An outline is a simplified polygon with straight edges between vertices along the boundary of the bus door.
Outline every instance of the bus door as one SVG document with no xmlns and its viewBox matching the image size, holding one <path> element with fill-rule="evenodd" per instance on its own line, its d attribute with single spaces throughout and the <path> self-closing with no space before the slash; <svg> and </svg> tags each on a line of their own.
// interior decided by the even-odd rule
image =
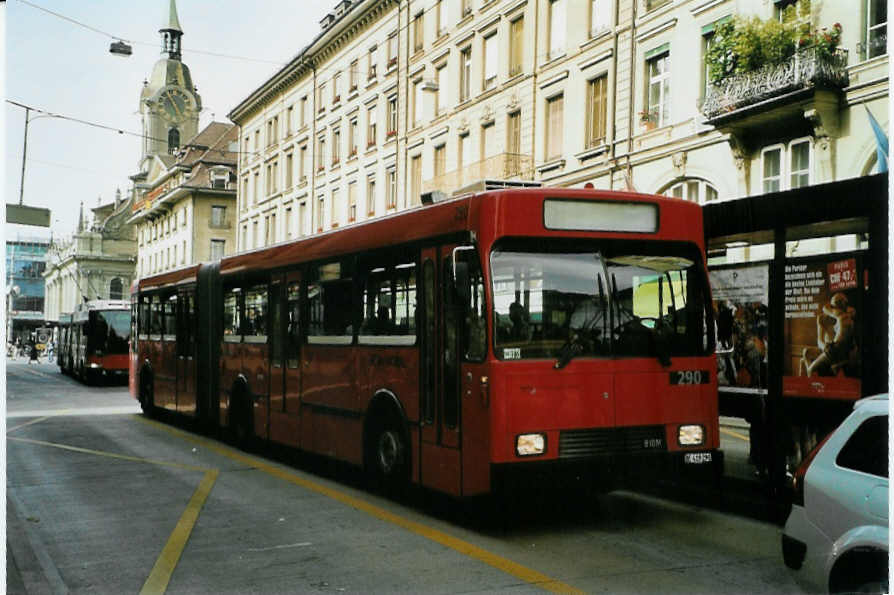
<svg viewBox="0 0 894 595">
<path fill-rule="evenodd" d="M 265 281 L 252 283 L 244 288 L 244 305 L 242 357 L 242 372 L 247 382 L 252 411 L 253 432 L 255 436 L 268 439 L 270 384 L 270 353 L 269 336 L 277 330 L 270 324 L 269 311 L 270 283 Z"/>
<path fill-rule="evenodd" d="M 462 481 L 460 451 L 460 397 L 457 320 L 450 262 L 453 246 L 423 248 L 421 257 L 422 299 L 420 406 L 421 436 L 419 458 L 419 477 L 422 485 L 453 494 L 460 494 Z"/>
<path fill-rule="evenodd" d="M 270 334 L 270 386 L 269 417 L 270 439 L 276 442 L 296 447 L 300 445 L 300 272 L 295 271 L 288 273 L 275 275 L 271 282 L 269 303 L 271 327 Z"/>
<path fill-rule="evenodd" d="M 180 291 L 177 307 L 178 318 L 176 328 L 178 336 L 176 350 L 177 354 L 176 387 L 176 393 L 177 411 L 193 417 L 197 416 L 196 375 L 196 356 L 195 352 L 196 330 L 195 289 Z"/>
</svg>

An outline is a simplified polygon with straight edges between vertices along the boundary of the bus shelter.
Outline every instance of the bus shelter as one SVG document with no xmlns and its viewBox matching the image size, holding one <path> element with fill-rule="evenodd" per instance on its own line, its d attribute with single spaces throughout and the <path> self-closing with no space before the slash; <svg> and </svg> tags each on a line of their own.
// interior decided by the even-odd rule
<svg viewBox="0 0 894 595">
<path fill-rule="evenodd" d="M 807 451 L 847 415 L 856 399 L 888 391 L 888 173 L 884 173 L 791 190 L 711 203 L 703 208 L 717 331 L 720 415 L 747 419 L 750 424 L 750 463 L 776 503 L 782 503 L 786 479 Z"/>
</svg>

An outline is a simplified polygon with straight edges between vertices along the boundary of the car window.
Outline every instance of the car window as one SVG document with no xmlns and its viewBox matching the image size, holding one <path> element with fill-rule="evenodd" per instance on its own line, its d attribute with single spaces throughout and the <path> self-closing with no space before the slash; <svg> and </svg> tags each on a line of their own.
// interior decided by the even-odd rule
<svg viewBox="0 0 894 595">
<path fill-rule="evenodd" d="M 880 415 L 865 420 L 848 440 L 840 452 L 836 460 L 838 466 L 882 477 L 888 478 L 888 459 L 887 455 L 888 435 L 888 416 Z"/>
</svg>

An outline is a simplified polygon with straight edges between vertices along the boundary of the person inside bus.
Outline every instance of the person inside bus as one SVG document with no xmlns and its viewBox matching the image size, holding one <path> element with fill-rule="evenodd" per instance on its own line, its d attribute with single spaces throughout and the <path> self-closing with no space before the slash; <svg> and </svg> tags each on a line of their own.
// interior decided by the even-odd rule
<svg viewBox="0 0 894 595">
<path fill-rule="evenodd" d="M 387 306 L 381 305 L 377 309 L 376 315 L 370 322 L 370 329 L 374 335 L 387 335 L 392 333 L 394 329 L 390 317 L 390 312 Z"/>
<path fill-rule="evenodd" d="M 527 313 L 522 305 L 517 302 L 513 302 L 509 308 L 509 317 L 510 321 L 509 336 L 510 340 L 515 341 L 527 341 L 531 339 L 532 334 L 532 330 L 528 320 Z"/>
</svg>

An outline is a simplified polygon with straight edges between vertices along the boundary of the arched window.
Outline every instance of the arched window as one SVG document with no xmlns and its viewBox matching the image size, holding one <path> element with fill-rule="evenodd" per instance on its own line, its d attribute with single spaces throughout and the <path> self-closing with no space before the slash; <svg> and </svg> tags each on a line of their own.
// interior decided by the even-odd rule
<svg viewBox="0 0 894 595">
<path fill-rule="evenodd" d="M 123 299 L 123 284 L 121 279 L 116 277 L 111 280 L 109 290 L 109 299 L 116 300 Z"/>
<path fill-rule="evenodd" d="M 179 149 L 180 137 L 179 130 L 176 128 L 171 128 L 168 133 L 168 153 L 173 154 Z"/>
<path fill-rule="evenodd" d="M 666 196 L 680 198 L 700 204 L 704 204 L 712 201 L 718 199 L 718 193 L 715 187 L 705 180 L 698 178 L 685 178 L 676 180 L 664 188 L 658 193 Z"/>
</svg>

